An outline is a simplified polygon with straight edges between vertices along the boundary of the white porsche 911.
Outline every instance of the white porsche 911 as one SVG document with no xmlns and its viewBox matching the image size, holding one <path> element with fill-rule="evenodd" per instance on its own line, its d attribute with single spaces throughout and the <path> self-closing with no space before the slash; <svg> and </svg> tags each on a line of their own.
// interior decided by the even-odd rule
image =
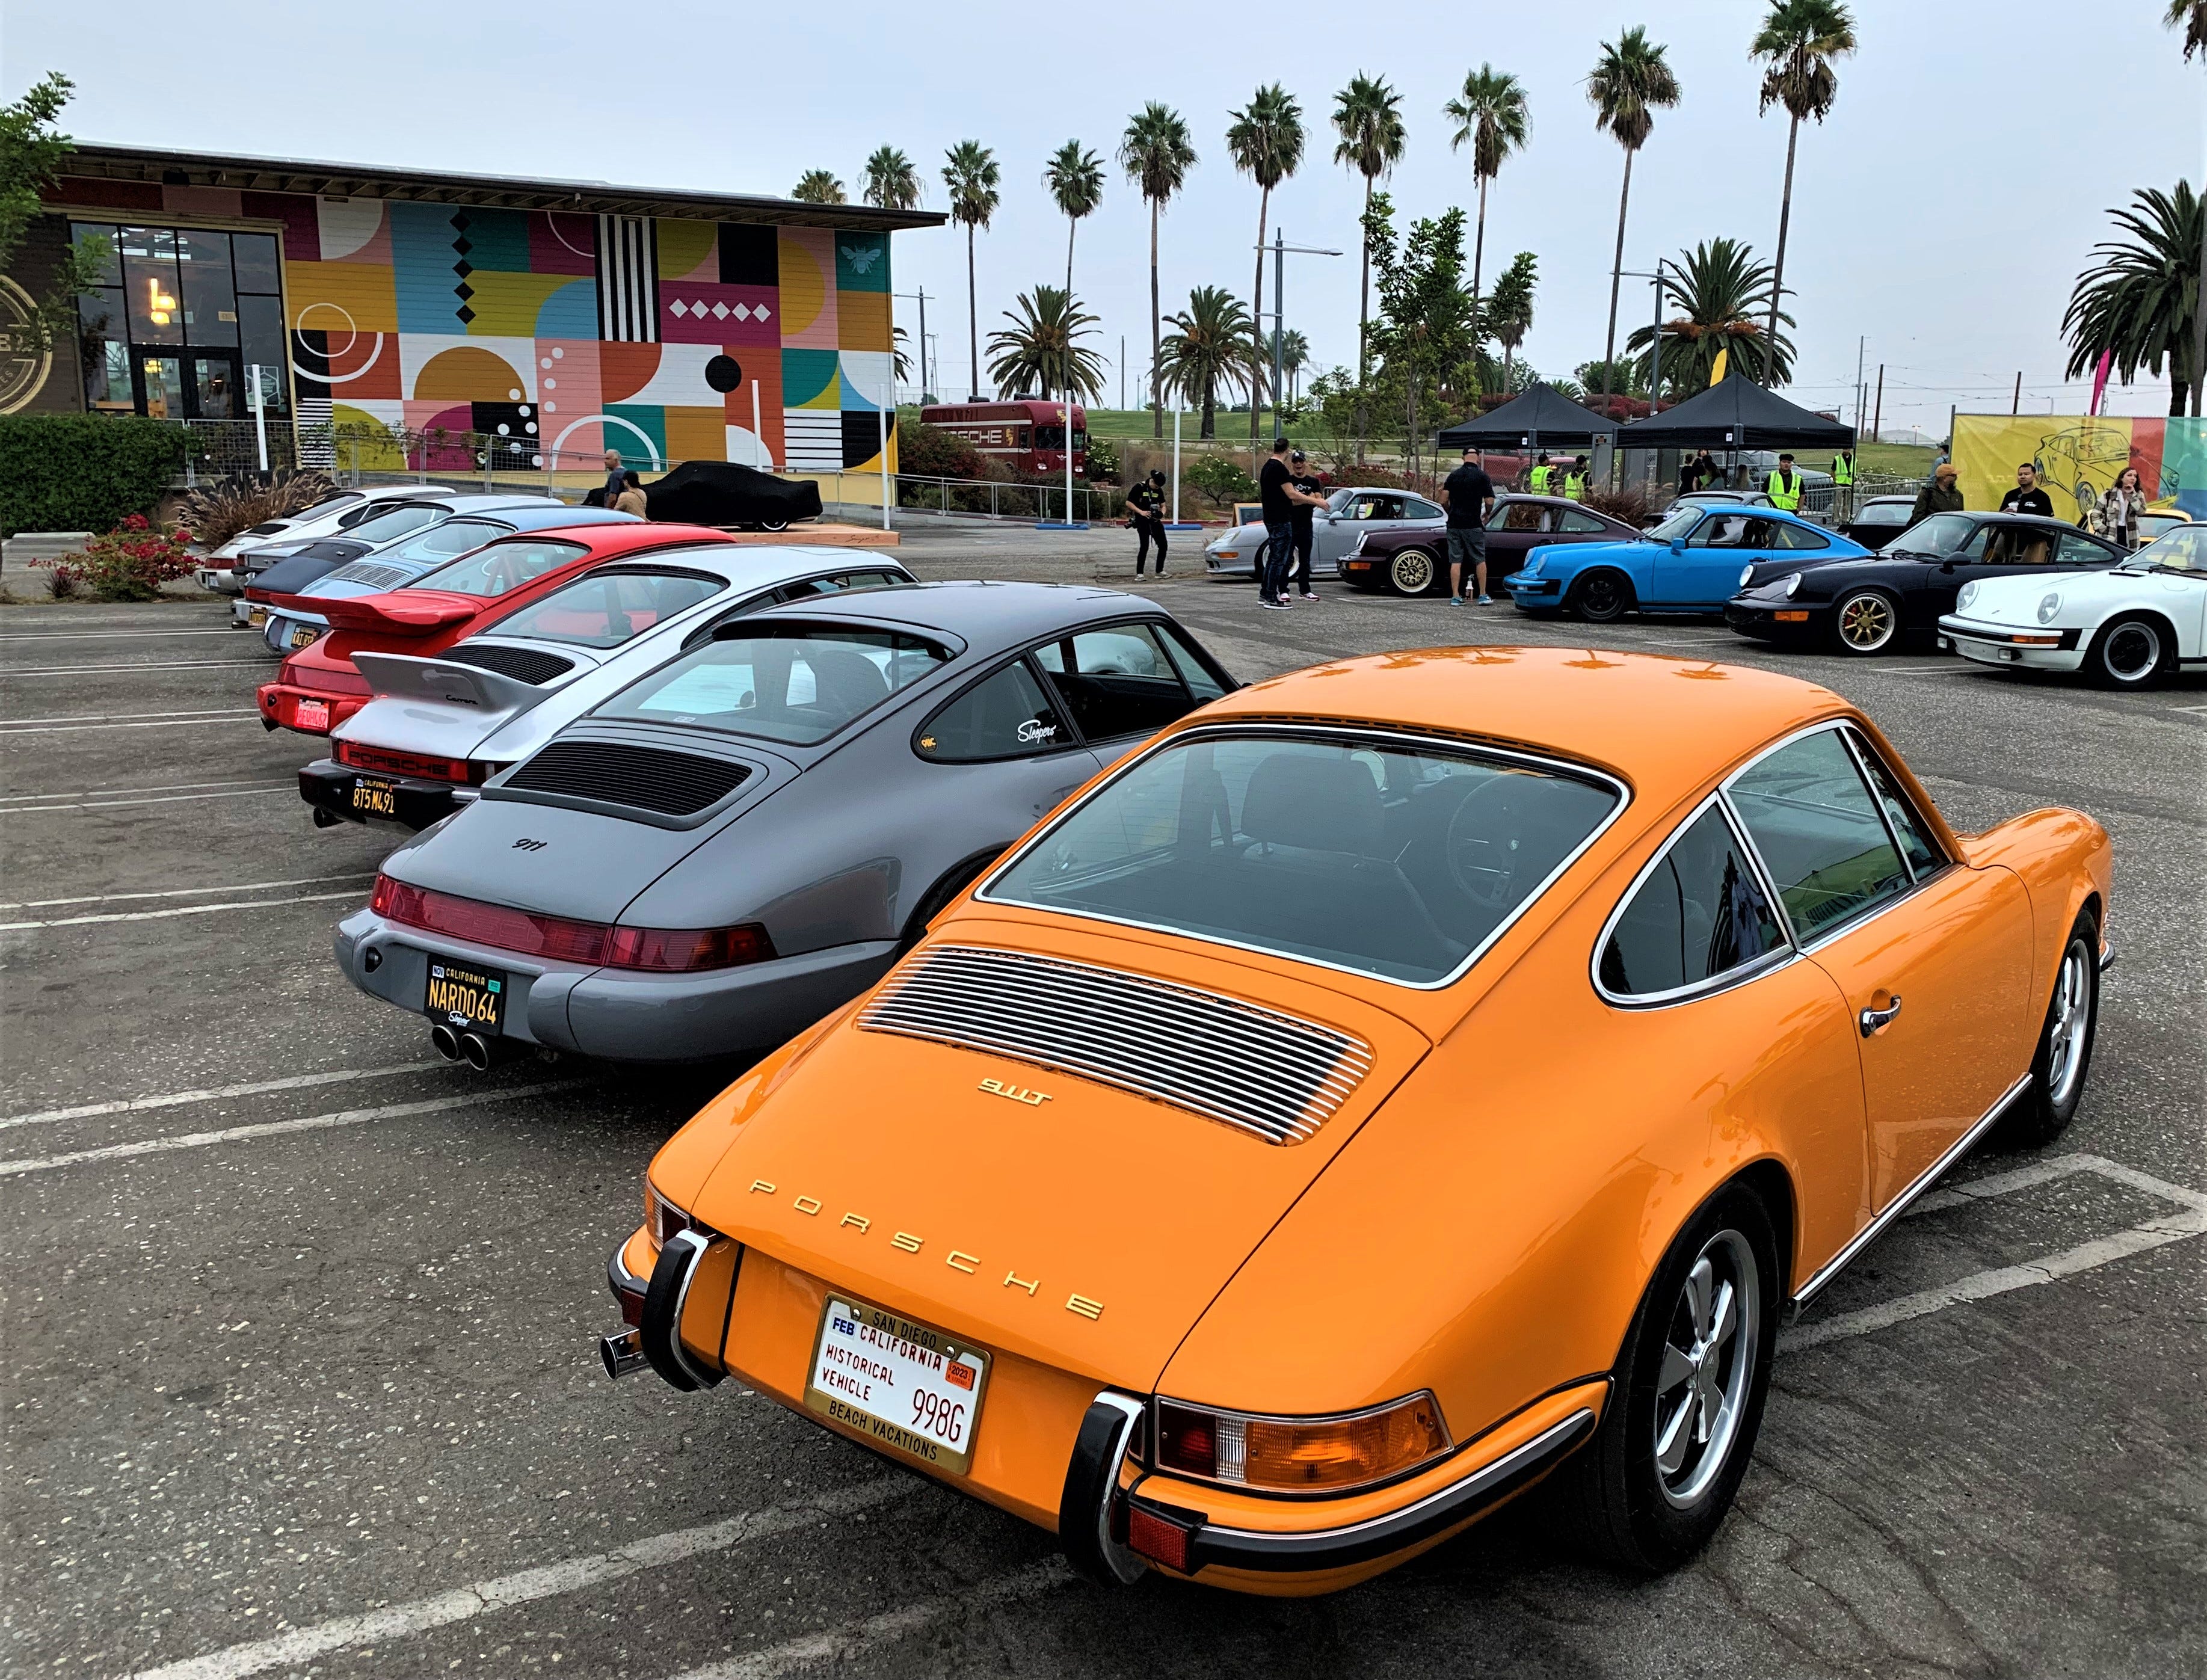
<svg viewBox="0 0 2207 1680">
<path fill-rule="evenodd" d="M 2187 523 L 2138 550 L 2126 563 L 2106 571 L 1973 581 L 1962 588 L 1954 611 L 1937 620 L 1941 645 L 1981 663 L 2085 673 L 2102 686 L 2144 688 L 2180 670 L 2207 670 L 2207 524 Z"/>
</svg>

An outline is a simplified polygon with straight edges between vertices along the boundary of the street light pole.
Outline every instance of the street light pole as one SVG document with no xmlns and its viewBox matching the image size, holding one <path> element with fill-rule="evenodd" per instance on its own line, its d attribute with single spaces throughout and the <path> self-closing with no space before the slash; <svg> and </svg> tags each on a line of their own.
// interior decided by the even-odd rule
<svg viewBox="0 0 2207 1680">
<path fill-rule="evenodd" d="M 1272 254 L 1275 260 L 1275 308 L 1272 313 L 1272 393 L 1275 408 L 1275 439 L 1284 434 L 1279 410 L 1284 329 L 1284 255 L 1292 254 L 1339 257 L 1344 253 L 1328 248 L 1285 246 L 1283 230 L 1277 230 Z M 1260 244 L 1257 248 L 1261 256 L 1264 248 Z M 1253 392 L 1253 404 L 1259 399 Z M 1256 325 L 1261 330 L 1261 319 Z"/>
<path fill-rule="evenodd" d="M 917 298 L 919 307 L 918 338 L 920 364 L 920 405 L 924 405 L 929 396 L 930 385 L 926 318 L 926 296 L 923 284 L 914 294 L 894 294 L 897 297 Z"/>
</svg>

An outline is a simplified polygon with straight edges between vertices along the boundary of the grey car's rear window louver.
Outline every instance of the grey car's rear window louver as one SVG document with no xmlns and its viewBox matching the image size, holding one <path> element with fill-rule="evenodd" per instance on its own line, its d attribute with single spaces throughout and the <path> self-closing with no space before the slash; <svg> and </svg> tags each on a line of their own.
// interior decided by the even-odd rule
<svg viewBox="0 0 2207 1680">
<path fill-rule="evenodd" d="M 1373 1066 L 1370 1047 L 1353 1034 L 1239 1000 L 1132 973 L 999 949 L 948 945 L 922 949 L 891 974 L 859 1013 L 858 1025 L 1002 1055 L 1163 1101 L 1285 1145 L 1306 1140 L 1340 1108 Z"/>
<path fill-rule="evenodd" d="M 592 740 L 555 740 L 509 775 L 505 786 L 641 809 L 672 816 L 689 816 L 714 804 L 746 780 L 751 771 L 741 764 L 651 747 Z"/>
<path fill-rule="evenodd" d="M 406 569 L 386 564 L 371 562 L 356 562 L 341 567 L 332 574 L 329 581 L 360 583 L 373 590 L 385 590 L 406 581 L 410 575 Z"/>
<path fill-rule="evenodd" d="M 539 685 L 573 670 L 575 661 L 540 649 L 491 644 L 477 647 L 463 643 L 436 656 L 441 662 L 463 664 L 497 673 L 530 685 Z"/>
</svg>

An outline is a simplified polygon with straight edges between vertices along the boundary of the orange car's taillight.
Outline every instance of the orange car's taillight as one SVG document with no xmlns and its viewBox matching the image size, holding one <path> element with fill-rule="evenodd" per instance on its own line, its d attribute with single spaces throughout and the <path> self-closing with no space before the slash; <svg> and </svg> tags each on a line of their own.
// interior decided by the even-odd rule
<svg viewBox="0 0 2207 1680">
<path fill-rule="evenodd" d="M 1312 1418 L 1271 1417 L 1216 1411 L 1161 1399 L 1157 1408 L 1157 1457 L 1158 1469 L 1223 1483 L 1279 1492 L 1339 1492 L 1390 1479 L 1450 1450 L 1450 1439 L 1437 1402 L 1429 1391 L 1356 1414 Z"/>
</svg>

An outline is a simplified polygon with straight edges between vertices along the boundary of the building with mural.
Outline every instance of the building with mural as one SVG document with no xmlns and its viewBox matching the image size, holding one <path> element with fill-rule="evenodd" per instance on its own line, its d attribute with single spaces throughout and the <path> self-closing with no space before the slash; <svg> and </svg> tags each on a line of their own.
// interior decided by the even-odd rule
<svg viewBox="0 0 2207 1680">
<path fill-rule="evenodd" d="M 196 421 L 248 420 L 255 382 L 270 420 L 309 439 L 381 431 L 433 452 L 492 451 L 500 467 L 575 469 L 610 448 L 647 469 L 692 458 L 725 459 L 799 473 L 876 469 L 894 416 L 891 234 L 942 224 L 941 214 L 729 195 L 87 146 L 74 152 L 1 286 L 40 296 L 67 242 L 103 236 L 111 254 L 98 291 L 80 300 L 80 340 L 20 361 L 0 384 L 0 410 L 131 413 Z"/>
</svg>

